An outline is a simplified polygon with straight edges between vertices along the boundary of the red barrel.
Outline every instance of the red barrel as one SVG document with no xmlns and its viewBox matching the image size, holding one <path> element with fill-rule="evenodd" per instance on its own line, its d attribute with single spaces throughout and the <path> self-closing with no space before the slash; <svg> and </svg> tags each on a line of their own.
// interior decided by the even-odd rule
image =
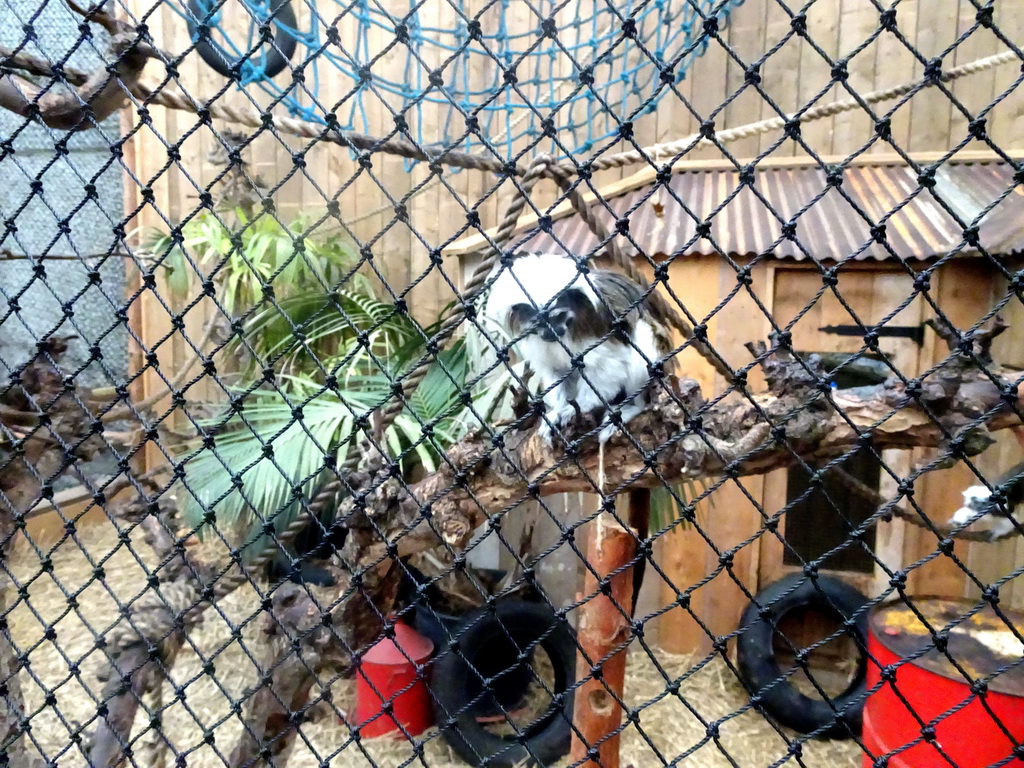
<svg viewBox="0 0 1024 768">
<path fill-rule="evenodd" d="M 934 725 L 936 746 L 924 740 L 896 753 L 904 746 L 921 738 L 921 723 L 928 724 L 972 695 L 969 680 L 983 679 L 1024 655 L 1024 646 L 1004 620 L 990 606 L 948 630 L 947 655 L 934 648 L 933 635 L 909 607 L 900 600 L 880 605 L 871 615 L 869 635 L 868 689 L 872 691 L 881 679 L 881 670 L 930 647 L 924 655 L 898 665 L 894 679 L 884 684 L 866 700 L 863 719 L 863 739 L 866 749 L 876 757 L 889 754 L 889 768 L 931 768 L 952 763 L 961 768 L 983 768 L 1012 756 L 1014 745 L 1003 729 L 1019 743 L 1024 743 L 1024 663 L 997 676 L 989 684 L 983 703 L 977 695 L 967 705 Z M 977 606 L 976 602 L 931 598 L 913 599 L 913 605 L 935 632 L 939 632 Z M 1024 613 L 1000 609 L 1020 636 L 1024 636 Z M 1024 761 L 1018 759 L 1002 764 L 1011 768 L 1024 768 Z M 865 753 L 863 766 L 869 768 L 874 760 Z M 951 663 L 949 656 L 969 675 L 969 679 Z"/>
<path fill-rule="evenodd" d="M 399 731 L 399 723 L 410 736 L 419 734 L 432 725 L 433 719 L 430 697 L 424 678 L 425 672 L 416 668 L 428 660 L 433 650 L 433 643 L 399 620 L 394 625 L 394 639 L 383 637 L 365 653 L 357 670 L 355 723 L 360 725 L 360 734 L 365 737 L 375 737 Z"/>
</svg>

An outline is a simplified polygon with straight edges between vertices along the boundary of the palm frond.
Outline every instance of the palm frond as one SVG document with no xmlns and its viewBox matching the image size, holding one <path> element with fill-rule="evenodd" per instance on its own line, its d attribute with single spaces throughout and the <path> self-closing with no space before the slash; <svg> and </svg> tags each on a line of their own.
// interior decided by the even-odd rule
<svg viewBox="0 0 1024 768">
<path fill-rule="evenodd" d="M 359 263 L 354 250 L 338 237 L 313 238 L 302 218 L 283 226 L 272 217 L 236 209 L 231 222 L 206 213 L 183 225 L 180 247 L 167 233 L 151 233 L 150 247 L 163 258 L 178 280 L 178 289 L 187 294 L 194 268 L 217 284 L 218 301 L 232 316 L 242 306 L 262 306 L 266 284 L 274 286 L 275 298 L 244 321 L 245 352 L 251 349 L 255 360 L 247 368 L 239 339 L 227 348 L 241 374 L 240 392 L 270 363 L 274 367 L 278 389 L 260 389 L 248 396 L 242 414 L 226 411 L 203 426 L 217 429 L 212 442 L 183 445 L 184 520 L 203 533 L 216 520 L 221 530 L 237 530 L 249 553 L 265 545 L 264 526 L 269 523 L 279 530 L 293 520 L 302 498 L 312 493 L 329 463 L 341 464 L 362 436 L 355 427 L 358 417 L 373 412 L 394 396 L 394 383 L 426 356 L 426 341 L 437 332 L 437 325 L 425 328 L 376 295 L 369 280 L 353 269 Z M 463 394 L 469 383 L 488 414 L 502 401 L 509 374 L 501 365 L 479 377 L 476 348 L 484 345 L 471 334 L 436 355 L 421 385 L 409 393 L 406 406 L 383 435 L 384 445 L 405 471 L 435 471 L 441 453 L 479 422 Z M 301 405 L 301 417 L 296 419 L 295 406 Z"/>
<path fill-rule="evenodd" d="M 263 540 L 257 535 L 267 521 L 280 530 L 294 519 L 300 497 L 311 495 L 329 458 L 341 465 L 353 443 L 361 437 L 354 433 L 355 419 L 379 407 L 392 396 L 392 377 L 385 373 L 350 376 L 343 391 L 322 391 L 314 382 L 295 377 L 287 400 L 281 393 L 261 391 L 253 394 L 242 415 L 233 416 L 210 446 L 184 462 L 185 475 L 181 483 L 186 490 L 183 519 L 202 533 L 213 512 L 222 529 L 245 526 L 247 539 L 255 540 L 245 550 L 252 553 L 262 548 Z M 416 464 L 428 472 L 436 470 L 439 453 L 462 435 L 458 420 L 467 363 L 464 345 L 458 343 L 439 355 L 441 365 L 434 364 L 411 397 L 407 408 L 384 433 L 385 444 L 392 456 L 399 458 L 403 471 Z M 306 400 L 300 420 L 295 420 L 294 403 Z M 424 434 L 424 426 L 431 425 L 429 437 Z"/>
</svg>

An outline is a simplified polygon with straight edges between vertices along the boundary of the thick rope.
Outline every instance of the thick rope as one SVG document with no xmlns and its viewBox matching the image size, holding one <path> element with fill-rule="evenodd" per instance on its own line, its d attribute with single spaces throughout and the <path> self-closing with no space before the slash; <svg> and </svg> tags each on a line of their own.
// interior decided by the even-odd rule
<svg viewBox="0 0 1024 768">
<path fill-rule="evenodd" d="M 214 102 L 205 106 L 180 90 L 163 86 L 156 93 L 142 83 L 131 89 L 136 98 L 168 108 L 189 112 L 203 117 L 215 118 L 257 129 L 272 127 L 278 131 L 305 139 L 323 139 L 355 150 L 391 154 L 414 160 L 435 162 L 454 167 L 504 174 L 512 172 L 523 177 L 528 170 L 518 165 L 511 165 L 493 156 L 453 151 L 431 153 L 404 139 L 382 139 L 358 133 L 331 129 L 322 124 Z M 616 154 L 596 157 L 588 163 L 592 170 L 607 170 L 646 162 L 652 156 L 678 156 L 696 148 L 748 138 L 782 129 L 792 122 L 805 123 L 834 116 L 870 104 L 891 100 L 931 85 L 930 80 L 917 80 L 871 92 L 858 99 L 848 99 L 817 106 L 795 115 L 777 117 L 714 133 L 714 140 L 697 132 L 682 139 Z M 1014 51 L 1005 52 L 979 59 L 943 72 L 937 80 L 946 83 L 1018 60 Z M 42 59 L 0 47 L 4 70 L 18 69 L 37 75 L 56 76 L 49 64 Z M 560 171 L 576 173 L 577 164 L 570 158 L 554 166 Z M 83 77 L 82 73 L 65 68 L 62 75 L 68 82 L 74 82 Z"/>
<path fill-rule="evenodd" d="M 272 128 L 277 131 L 305 139 L 326 140 L 347 148 L 367 152 L 388 154 L 419 161 L 434 162 L 465 169 L 504 173 L 510 170 L 517 175 L 524 175 L 525 171 L 519 166 L 508 167 L 507 163 L 495 157 L 457 151 L 429 152 L 409 141 L 397 138 L 382 139 L 364 134 L 331 128 L 322 124 L 215 102 L 207 105 L 198 102 L 179 89 L 164 87 L 155 92 L 143 84 L 132 92 L 138 98 L 169 108 L 192 113 L 201 117 L 208 116 L 255 129 Z"/>
<path fill-rule="evenodd" d="M 519 125 L 533 114 L 529 111 L 523 111 L 508 127 L 492 137 L 487 138 L 489 142 L 493 144 L 504 140 L 512 130 L 516 129 Z M 346 225 L 351 227 L 389 211 L 393 211 L 392 203 L 387 203 L 372 211 L 361 215 L 353 219 L 346 219 Z M 439 175 L 428 183 L 414 192 L 412 197 L 422 194 L 440 185 L 443 178 Z M 562 91 L 567 90 L 571 82 L 570 80 L 563 80 L 556 88 L 555 93 L 559 98 Z"/>
<path fill-rule="evenodd" d="M 793 115 L 777 117 L 715 132 L 714 139 L 696 133 L 675 141 L 658 144 L 605 157 L 599 156 L 589 162 L 591 170 L 606 170 L 648 162 L 649 157 L 662 155 L 676 157 L 694 149 L 740 140 L 779 130 L 794 122 L 803 123 L 819 120 L 861 108 L 864 103 L 871 104 L 890 100 L 920 90 L 924 81 L 926 87 L 934 84 L 926 80 L 916 80 L 889 88 L 872 91 L 858 99 L 841 100 L 818 106 Z M 946 71 L 938 78 L 940 82 L 946 83 L 1008 63 L 1020 60 L 1014 51 L 1005 52 L 973 61 Z M 559 161 L 558 169 L 574 173 L 578 165 L 571 159 Z"/>
<path fill-rule="evenodd" d="M 288 117 L 268 115 L 253 109 L 239 108 L 217 102 L 207 107 L 198 103 L 180 90 L 164 88 L 154 94 L 141 84 L 135 91 L 136 95 L 166 107 L 202 114 L 255 128 L 272 126 L 278 130 L 299 137 L 313 139 L 322 138 L 353 149 L 393 154 L 410 159 L 436 162 L 455 167 L 503 174 L 509 170 L 508 164 L 492 156 L 454 151 L 432 154 L 403 139 L 379 139 L 359 133 L 336 130 L 326 132 L 324 125 Z M 871 104 L 891 100 L 918 90 L 922 87 L 922 80 L 915 80 L 896 86 L 871 92 L 858 99 L 848 99 L 817 106 L 796 115 L 776 117 L 715 133 L 714 140 L 696 133 L 676 141 L 652 145 L 646 148 L 595 158 L 589 164 L 593 170 L 605 170 L 643 163 L 653 155 L 674 157 L 696 148 L 740 140 L 783 129 L 793 121 L 804 123 L 835 116 L 842 113 L 862 108 L 862 103 Z M 1019 59 L 1013 51 L 1005 52 L 973 61 L 946 71 L 938 79 L 944 83 L 987 70 Z M 571 158 L 557 163 L 557 170 L 575 173 L 578 166 Z M 524 175 L 526 170 L 516 165 L 515 174 Z"/>
</svg>

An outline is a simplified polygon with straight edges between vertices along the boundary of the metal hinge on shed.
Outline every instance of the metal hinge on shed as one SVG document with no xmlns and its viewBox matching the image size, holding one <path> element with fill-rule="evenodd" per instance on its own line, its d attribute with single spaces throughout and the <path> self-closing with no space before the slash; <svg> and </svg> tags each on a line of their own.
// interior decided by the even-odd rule
<svg viewBox="0 0 1024 768">
<path fill-rule="evenodd" d="M 920 346 L 924 340 L 924 324 L 914 326 L 884 326 L 867 329 L 858 325 L 832 325 L 819 328 L 821 332 L 843 336 L 850 336 L 863 337 L 867 330 L 873 330 L 879 337 L 900 338 L 907 338 L 912 340 Z"/>
</svg>

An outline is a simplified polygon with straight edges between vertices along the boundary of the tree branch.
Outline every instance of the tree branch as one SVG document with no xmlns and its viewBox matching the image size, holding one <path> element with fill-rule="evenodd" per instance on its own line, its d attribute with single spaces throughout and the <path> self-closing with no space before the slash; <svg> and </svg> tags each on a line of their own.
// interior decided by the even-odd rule
<svg viewBox="0 0 1024 768">
<path fill-rule="evenodd" d="M 49 127 L 61 130 L 71 130 L 92 125 L 92 121 L 100 122 L 122 107 L 129 93 L 139 86 L 139 78 L 148 57 L 118 37 L 111 46 L 118 59 L 113 67 L 102 66 L 92 73 L 85 82 L 70 93 L 48 92 L 49 86 L 41 87 L 18 75 L 12 74 L 0 75 L 0 106 L 26 118 L 39 120 Z"/>
<path fill-rule="evenodd" d="M 0 74 L 15 74 L 14 70 L 21 70 L 17 74 L 31 75 L 51 78 L 61 80 L 72 86 L 82 86 L 89 80 L 89 74 L 70 67 L 64 67 L 57 71 L 46 59 L 21 51 L 17 52 L 9 48 L 0 46 Z"/>
<path fill-rule="evenodd" d="M 140 39 L 138 32 L 133 26 L 120 21 L 99 7 L 84 9 L 71 0 L 67 0 L 69 7 L 88 21 L 99 24 L 111 34 L 110 50 L 117 60 L 112 66 L 104 64 L 88 75 L 71 70 L 56 70 L 40 58 L 0 48 L 0 106 L 26 118 L 37 119 L 49 127 L 61 130 L 73 130 L 103 121 L 123 106 L 129 94 L 138 89 L 142 71 L 148 59 L 161 56 L 162 52 Z M 41 88 L 13 69 L 30 74 L 52 78 L 51 82 Z M 56 82 L 75 87 L 72 92 L 48 92 Z"/>
<path fill-rule="evenodd" d="M 205 326 L 202 337 L 198 341 L 195 346 L 197 354 L 189 359 L 159 391 L 140 401 L 119 407 L 100 415 L 100 419 L 107 423 L 128 419 L 157 404 L 162 400 L 178 393 L 179 388 L 186 382 L 195 364 L 201 360 L 206 361 L 201 352 L 210 342 L 216 329 L 216 322 L 212 318 Z"/>
<path fill-rule="evenodd" d="M 780 361 L 778 354 L 765 362 L 769 381 L 777 382 L 776 391 L 741 399 L 736 397 L 706 409 L 694 381 L 666 382 L 648 410 L 627 425 L 632 441 L 619 434 L 604 448 L 605 489 L 654 487 L 726 474 L 735 477 L 761 474 L 802 461 L 819 464 L 869 442 L 876 449 L 948 446 L 954 455 L 974 455 L 989 445 L 988 431 L 1019 426 L 1024 406 L 1018 388 L 1024 372 L 1001 369 L 990 376 L 965 366 L 951 366 L 933 375 L 918 392 L 908 392 L 900 381 L 831 392 L 832 405 L 807 374 L 802 382 L 792 367 L 796 361 Z M 484 517 L 536 497 L 565 492 L 595 492 L 599 459 L 593 439 L 577 445 L 578 457 L 570 460 L 562 449 L 550 451 L 532 429 L 515 429 L 502 436 L 500 450 L 484 430 L 470 436 L 450 450 L 441 470 L 406 490 L 389 481 L 382 484 L 362 505 L 350 499 L 342 513 L 365 513 L 403 555 L 437 544 L 438 537 L 458 549 Z"/>
</svg>

